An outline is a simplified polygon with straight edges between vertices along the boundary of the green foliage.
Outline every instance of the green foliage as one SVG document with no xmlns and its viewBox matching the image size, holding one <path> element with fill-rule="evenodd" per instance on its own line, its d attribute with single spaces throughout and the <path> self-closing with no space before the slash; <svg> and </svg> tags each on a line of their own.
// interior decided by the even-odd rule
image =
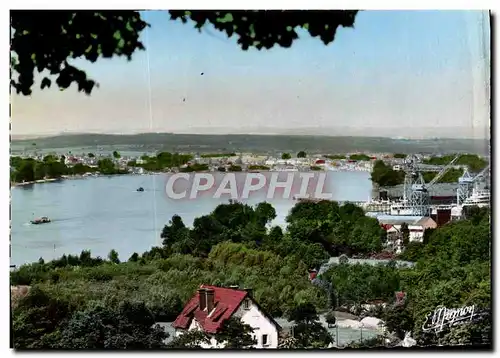
<svg viewBox="0 0 500 358">
<path fill-rule="evenodd" d="M 180 168 L 180 172 L 197 172 L 210 170 L 207 164 L 204 164 L 194 163 L 182 168 Z"/>
<path fill-rule="evenodd" d="M 83 311 L 75 313 L 61 331 L 60 337 L 53 348 L 66 349 L 156 349 L 165 347 L 163 342 L 167 335 L 161 327 L 155 325 L 155 318 L 143 303 L 132 303 L 124 301 L 115 308 L 100 304 L 91 306 Z"/>
<path fill-rule="evenodd" d="M 335 325 L 336 321 L 336 319 L 335 315 L 333 311 L 330 311 L 326 314 L 325 319 L 328 325 Z"/>
<path fill-rule="evenodd" d="M 201 349 L 203 344 L 210 344 L 210 339 L 204 331 L 198 330 L 192 330 L 184 333 L 176 337 L 166 345 L 168 349 Z"/>
<path fill-rule="evenodd" d="M 385 309 L 381 318 L 384 321 L 387 331 L 394 333 L 400 340 L 404 339 L 406 332 L 411 332 L 414 328 L 415 323 L 410 309 L 407 304 L 408 300 L 403 304 L 391 305 Z"/>
<path fill-rule="evenodd" d="M 299 151 L 297 154 L 297 158 L 305 158 L 307 157 L 307 153 L 304 151 Z"/>
<path fill-rule="evenodd" d="M 11 172 L 11 180 L 15 182 L 29 182 L 46 178 L 53 178 L 55 179 L 60 178 L 65 175 L 80 175 L 89 172 L 95 172 L 96 169 L 80 163 L 73 166 L 66 166 L 63 159 L 60 160 L 52 155 L 44 157 L 42 161 L 36 160 L 31 158 L 11 157 L 11 167 L 13 168 L 13 172 Z"/>
<path fill-rule="evenodd" d="M 242 171 L 242 167 L 238 165 L 231 165 L 228 169 L 228 171 L 233 172 L 240 172 Z"/>
<path fill-rule="evenodd" d="M 383 264 L 374 266 L 366 264 L 340 264 L 331 266 L 325 273 L 321 275 L 321 279 L 326 280 L 331 283 L 336 293 L 338 306 L 346 305 L 358 305 L 369 300 L 380 299 L 388 301 L 394 297 L 394 293 L 400 289 L 400 270 L 393 265 L 385 265 Z"/>
<path fill-rule="evenodd" d="M 395 153 L 393 156 L 394 158 L 399 159 L 405 159 L 407 156 L 407 154 L 399 153 Z"/>
<path fill-rule="evenodd" d="M 193 229 L 187 229 L 179 216 L 174 216 L 168 225 L 165 226 L 161 234 L 165 247 L 173 253 L 193 254 L 199 256 L 205 256 L 209 253 L 212 246 L 225 241 L 241 242 L 250 243 L 254 245 L 259 245 L 267 233 L 266 225 L 276 217 L 276 213 L 273 207 L 267 203 L 260 203 L 255 208 L 235 201 L 228 204 L 221 204 L 210 214 L 195 219 L 193 225 Z"/>
<path fill-rule="evenodd" d="M 314 171 L 318 171 L 322 170 L 322 168 L 318 166 L 310 166 L 310 169 Z"/>
<path fill-rule="evenodd" d="M 194 27 L 200 31 L 202 27 L 208 23 L 213 25 L 215 29 L 224 33 L 229 37 L 235 36 L 238 38 L 237 42 L 244 51 L 253 46 L 259 50 L 272 48 L 276 45 L 287 48 L 291 46 L 294 40 L 298 39 L 297 29 L 301 28 L 309 32 L 312 37 L 319 37 L 325 45 L 334 41 L 335 35 L 339 26 L 352 27 L 358 11 L 342 11 L 338 10 L 315 12 L 317 11 L 299 11 L 295 10 L 277 11 L 264 11 L 260 10 L 238 11 L 188 11 L 176 10 L 170 12 L 172 20 L 179 19 L 184 23 L 190 20 L 194 23 Z M 262 24 L 273 24 L 271 26 Z"/>
<path fill-rule="evenodd" d="M 436 182 L 439 183 L 454 183 L 458 182 L 458 179 L 463 175 L 464 171 L 460 168 L 456 169 L 455 168 L 451 168 Z M 434 178 L 438 173 L 436 172 L 423 172 L 422 174 L 425 182 L 427 183 L 433 180 Z"/>
<path fill-rule="evenodd" d="M 403 310 L 399 309 L 390 313 L 397 316 L 393 319 L 394 325 L 393 330 L 403 327 L 409 328 L 401 323 L 406 321 L 409 326 L 413 325 L 412 331 L 419 344 L 426 345 L 433 345 L 440 344 L 447 345 L 460 343 L 479 344 L 490 342 L 491 323 L 485 318 L 478 323 L 469 324 L 448 328 L 437 334 L 423 332 L 421 328 L 426 316 L 440 305 L 450 308 L 456 308 L 466 305 L 474 305 L 480 310 L 489 308 L 491 304 L 491 236 L 489 211 L 478 212 L 474 220 L 465 220 L 451 223 L 435 230 L 431 233 L 427 243 L 418 248 L 419 259 L 416 268 L 402 273 L 402 287 L 407 293 L 407 304 Z"/>
<path fill-rule="evenodd" d="M 136 165 L 137 167 L 141 167 L 148 171 L 162 171 L 166 169 L 180 167 L 184 165 L 193 160 L 193 156 L 189 154 L 184 154 L 165 152 L 160 152 L 154 157 L 150 157 L 145 155 L 140 158 L 146 163 Z M 189 169 L 185 170 L 189 172 Z"/>
<path fill-rule="evenodd" d="M 98 170 L 101 174 L 108 175 L 120 174 L 124 174 L 129 173 L 125 170 L 121 170 L 117 168 L 115 163 L 109 158 L 103 158 L 105 159 L 100 159 L 97 164 L 98 168 Z"/>
<path fill-rule="evenodd" d="M 410 231 L 407 223 L 402 223 L 401 226 L 400 230 L 403 244 L 404 247 L 407 247 L 409 243 L 410 235 Z"/>
<path fill-rule="evenodd" d="M 371 157 L 367 155 L 363 154 L 353 154 L 349 156 L 350 161 L 351 160 L 360 161 L 367 161 L 371 160 Z"/>
<path fill-rule="evenodd" d="M 455 163 L 455 165 L 464 165 L 468 166 L 469 170 L 473 172 L 479 172 L 488 165 L 488 161 L 475 154 L 462 154 Z M 425 164 L 438 165 L 446 165 L 452 161 L 456 156 L 456 154 L 447 155 L 436 157 L 432 157 L 423 161 Z"/>
<path fill-rule="evenodd" d="M 393 170 L 391 166 L 387 165 L 381 160 L 377 160 L 374 165 L 371 175 L 371 180 L 380 186 L 387 187 L 391 186 L 395 186 L 403 183 L 405 175 L 404 171 L 397 171 Z"/>
<path fill-rule="evenodd" d="M 309 201 L 303 201 L 296 204 L 291 210 L 286 219 L 288 226 L 288 233 L 292 238 L 302 242 L 308 242 L 321 245 L 331 256 L 338 256 L 343 253 L 352 254 L 368 253 L 380 251 L 386 232 L 381 228 L 376 219 L 366 217 L 363 210 L 355 205 L 349 203 L 339 206 L 336 202 L 328 201 L 313 202 Z"/>
<path fill-rule="evenodd" d="M 108 255 L 108 260 L 113 263 L 115 264 L 119 264 L 120 262 L 118 253 L 114 249 L 110 251 Z"/>
<path fill-rule="evenodd" d="M 35 69 L 39 72 L 49 71 L 52 76 L 57 75 L 56 84 L 62 91 L 75 82 L 79 90 L 89 95 L 96 85 L 95 81 L 88 78 L 86 73 L 71 64 L 73 59 L 83 58 L 88 61 L 95 62 L 100 58 L 125 57 L 130 60 L 136 51 L 145 49 L 139 38 L 142 31 L 149 25 L 143 21 L 139 12 L 127 10 L 117 11 L 37 11 L 16 10 L 11 12 L 11 86 L 24 95 L 31 95 Z M 338 26 L 353 27 L 357 11 L 353 10 L 339 10 L 315 12 L 307 11 L 264 11 L 260 10 L 238 11 L 193 11 L 171 10 L 171 20 L 194 21 L 194 27 L 200 31 L 205 24 L 209 23 L 229 37 L 235 35 L 238 39 L 238 43 L 244 51 L 251 47 L 259 49 L 269 49 L 275 46 L 290 47 L 298 37 L 296 29 L 301 28 L 309 32 L 311 36 L 320 38 L 325 45 L 333 42 Z M 41 82 L 41 90 L 52 85 L 50 77 L 44 77 Z M 261 24 L 273 24 L 265 27 Z"/>
<path fill-rule="evenodd" d="M 237 155 L 236 153 L 209 153 L 207 154 L 201 154 L 201 158 L 224 158 L 233 157 Z"/>
<path fill-rule="evenodd" d="M 289 153 L 282 153 L 281 158 L 282 160 L 286 160 L 291 159 L 291 154 Z"/>
<path fill-rule="evenodd" d="M 94 158 L 96 156 L 92 153 L 88 153 L 87 156 L 87 157 L 91 158 Z"/>
<path fill-rule="evenodd" d="M 271 169 L 267 166 L 261 165 L 249 165 L 248 168 L 248 170 L 254 170 L 263 171 L 267 171 Z"/>
<path fill-rule="evenodd" d="M 120 153 L 115 150 L 112 154 L 114 159 L 118 159 L 122 157 L 121 156 Z"/>
<path fill-rule="evenodd" d="M 294 321 L 293 332 L 293 336 L 297 341 L 298 347 L 305 348 L 326 348 L 333 340 L 327 329 L 319 322 L 319 318 L 315 306 L 309 303 L 300 304 L 291 310 L 288 315 L 289 320 Z"/>
<path fill-rule="evenodd" d="M 19 349 L 40 349 L 51 348 L 53 339 L 57 334 L 55 334 L 61 327 L 61 323 L 68 319 L 75 310 L 76 306 L 70 302 L 62 298 L 49 295 L 43 290 L 36 286 L 31 288 L 27 296 L 21 299 L 17 306 L 13 308 L 12 317 L 13 324 L 12 328 L 14 340 L 14 348 Z"/>
<path fill-rule="evenodd" d="M 406 261 L 415 262 L 419 260 L 422 256 L 422 252 L 424 248 L 424 244 L 419 242 L 414 241 L 409 243 L 405 246 L 404 251 L 399 255 L 398 259 L 400 259 Z"/>
<path fill-rule="evenodd" d="M 224 349 L 248 349 L 250 348 L 258 342 L 252 336 L 254 329 L 250 326 L 244 323 L 240 320 L 234 317 L 232 317 L 224 322 L 221 329 L 215 336 L 216 339 L 219 344 L 224 344 Z"/>
<path fill-rule="evenodd" d="M 345 160 L 346 158 L 346 156 L 344 155 L 326 155 L 325 157 L 332 160 Z"/>
<path fill-rule="evenodd" d="M 430 335 L 421 329 L 424 318 L 440 304 L 452 309 L 464 305 L 475 305 L 479 310 L 491 307 L 491 239 L 489 210 L 470 209 L 467 220 L 452 223 L 425 233 L 424 244 L 409 243 L 402 256 L 416 260 L 416 267 L 400 269 L 393 263 L 378 266 L 342 264 L 332 266 L 318 278 L 332 288 L 326 289 L 309 281 L 307 273 L 309 268 L 319 266 L 331 254 L 369 253 L 380 250 L 383 231 L 373 219 L 365 217 L 361 208 L 351 204 L 339 205 L 334 202 L 300 202 L 289 212 L 287 230 L 267 226 L 277 216 L 274 208 L 266 202 L 253 207 L 236 202 L 220 205 L 209 214 L 195 219 L 192 228 L 186 227 L 179 216 L 174 216 L 162 232 L 163 246 L 153 248 L 141 255 L 133 254 L 127 262 L 120 262 L 117 253 L 112 250 L 107 260 L 92 257 L 90 251 L 83 251 L 79 256 L 65 255 L 59 259 L 47 262 L 42 259 L 11 272 L 11 285 L 31 285 L 31 292 L 13 307 L 14 344 L 18 349 L 69 348 L 162 348 L 164 333 L 153 326 L 154 322 L 172 322 L 201 284 L 253 287 L 255 300 L 273 317 L 288 317 L 294 320 L 294 337 L 285 346 L 309 348 L 325 348 L 331 341 L 331 337 L 317 319 L 317 312 L 328 308 L 329 295 L 335 295 L 333 306 L 358 305 L 368 300 L 381 299 L 391 303 L 396 291 L 404 291 L 407 297 L 402 305 L 390 305 L 380 314 L 389 330 L 401 337 L 409 330 L 419 344 L 477 344 L 491 341 L 491 319 L 486 318 L 477 323 L 458 326 Z M 245 347 L 251 344 L 241 329 L 229 323 L 223 341 L 230 341 L 229 347 Z M 192 334 L 174 339 L 169 348 L 198 348 L 205 337 Z"/>
<path fill-rule="evenodd" d="M 48 71 L 51 76 L 56 76 L 56 84 L 62 90 L 67 88 L 73 83 L 77 84 L 78 90 L 90 94 L 96 84 L 94 80 L 89 79 L 84 71 L 77 68 L 71 64 L 72 60 L 82 58 L 93 63 L 100 58 L 110 58 L 114 56 L 124 56 L 130 61 L 134 52 L 145 47 L 139 40 L 140 33 L 147 25 L 141 18 L 138 11 L 86 11 L 52 10 L 48 11 L 26 10 L 15 10 L 10 12 L 11 24 L 11 85 L 17 92 L 26 96 L 31 95 L 34 82 L 34 72 Z M 41 88 L 50 87 L 52 83 L 50 78 L 44 77 L 41 82 Z"/>
</svg>

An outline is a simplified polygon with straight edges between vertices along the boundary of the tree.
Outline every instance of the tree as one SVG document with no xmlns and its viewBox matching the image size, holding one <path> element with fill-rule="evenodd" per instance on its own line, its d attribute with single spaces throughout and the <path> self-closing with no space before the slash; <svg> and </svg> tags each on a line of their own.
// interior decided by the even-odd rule
<svg viewBox="0 0 500 358">
<path fill-rule="evenodd" d="M 291 159 L 291 155 L 288 153 L 282 153 L 281 158 L 281 159 L 286 160 Z"/>
<path fill-rule="evenodd" d="M 405 159 L 407 156 L 407 154 L 399 153 L 395 153 L 393 156 L 394 158 L 399 159 Z"/>
<path fill-rule="evenodd" d="M 291 210 L 286 219 L 288 225 L 287 229 L 291 238 L 303 242 L 310 242 L 319 244 L 332 256 L 338 256 L 345 253 L 350 256 L 355 253 L 360 254 L 366 254 L 380 250 L 385 233 L 376 219 L 367 217 L 362 208 L 349 203 L 339 206 L 337 202 L 327 200 L 319 202 L 310 202 L 306 201 L 297 203 Z"/>
<path fill-rule="evenodd" d="M 409 243 L 410 235 L 410 231 L 407 223 L 402 223 L 400 228 L 400 232 L 403 245 L 404 248 L 408 247 Z"/>
<path fill-rule="evenodd" d="M 325 319 L 329 327 L 334 326 L 336 323 L 336 319 L 335 315 L 333 311 L 330 311 L 326 314 Z"/>
<path fill-rule="evenodd" d="M 86 155 L 90 158 L 94 158 L 96 156 L 92 153 L 90 152 Z"/>
<path fill-rule="evenodd" d="M 306 348 L 325 348 L 334 341 L 331 336 L 319 320 L 316 309 L 311 303 L 303 303 L 305 304 L 300 304 L 291 310 L 288 314 L 288 318 L 290 321 L 294 321 L 293 332 L 293 336 L 297 341 L 299 346 Z"/>
<path fill-rule="evenodd" d="M 134 252 L 130 257 L 128 261 L 131 262 L 137 262 L 139 258 L 139 257 L 138 253 Z"/>
<path fill-rule="evenodd" d="M 69 318 L 74 311 L 76 307 L 69 302 L 59 298 L 54 298 L 47 294 L 47 292 L 36 286 L 31 288 L 27 296 L 21 299 L 13 310 L 13 324 L 12 328 L 14 340 L 14 347 L 17 349 L 41 349 L 52 348 L 54 333 L 61 329 L 61 324 L 65 319 Z"/>
<path fill-rule="evenodd" d="M 108 256 L 108 260 L 113 263 L 115 264 L 119 264 L 120 262 L 118 254 L 116 250 L 112 249 L 109 253 Z"/>
<path fill-rule="evenodd" d="M 32 160 L 23 160 L 20 166 L 15 173 L 14 177 L 16 182 L 30 182 L 35 180 L 35 162 Z"/>
<path fill-rule="evenodd" d="M 297 154 L 297 158 L 306 158 L 307 155 L 305 151 L 299 151 Z"/>
<path fill-rule="evenodd" d="M 30 95 L 34 84 L 34 71 L 49 71 L 51 76 L 56 76 L 56 84 L 61 90 L 66 89 L 73 83 L 77 84 L 79 90 L 89 95 L 96 85 L 95 81 L 87 77 L 86 73 L 71 64 L 72 59 L 82 58 L 93 63 L 101 58 L 126 57 L 129 61 L 136 51 L 146 49 L 139 39 L 140 34 L 149 25 L 142 19 L 139 11 L 40 11 L 12 10 L 11 15 L 11 86 L 21 95 Z M 336 32 L 339 27 L 353 27 L 358 10 L 308 11 L 266 11 L 260 10 L 238 11 L 184 11 L 174 10 L 170 12 L 171 19 L 194 23 L 194 28 L 201 32 L 202 27 L 208 23 L 229 37 L 236 36 L 238 45 L 244 50 L 253 47 L 259 49 L 269 49 L 277 45 L 287 48 L 298 38 L 297 29 L 301 28 L 314 37 L 319 37 L 325 45 L 334 41 Z M 41 82 L 41 89 L 51 86 L 52 80 L 45 76 Z"/>
<path fill-rule="evenodd" d="M 172 341 L 167 344 L 167 349 L 201 349 L 203 344 L 210 344 L 210 338 L 206 335 L 204 331 L 200 330 L 192 330 L 182 334 L 179 336 L 175 337 Z"/>
<path fill-rule="evenodd" d="M 397 171 L 393 170 L 391 166 L 387 165 L 381 160 L 376 160 L 371 175 L 371 180 L 380 186 L 384 187 L 388 187 L 398 185 L 403 183 L 405 175 L 404 171 Z"/>
<path fill-rule="evenodd" d="M 147 309 L 144 303 L 138 303 L 122 302 L 117 308 L 113 308 L 98 304 L 83 311 L 74 314 L 62 332 L 56 348 L 67 349 L 156 349 L 165 347 L 164 341 L 168 336 L 164 329 L 157 325 L 151 311 Z"/>
<path fill-rule="evenodd" d="M 112 156 L 113 154 L 113 158 L 118 159 L 122 156 L 115 150 L 114 152 L 113 150 Z"/>
<path fill-rule="evenodd" d="M 233 317 L 229 319 L 225 320 L 220 331 L 214 336 L 219 344 L 224 344 L 224 349 L 245 349 L 252 348 L 257 342 L 252 336 L 254 329 L 250 326 L 243 323 L 240 319 Z"/>
<path fill-rule="evenodd" d="M 387 331 L 395 334 L 399 339 L 403 340 L 405 336 L 406 332 L 410 332 L 413 330 L 415 323 L 410 309 L 408 308 L 407 303 L 407 299 L 404 304 L 400 305 L 398 304 L 389 306 L 385 309 L 381 318 L 384 321 Z"/>
</svg>

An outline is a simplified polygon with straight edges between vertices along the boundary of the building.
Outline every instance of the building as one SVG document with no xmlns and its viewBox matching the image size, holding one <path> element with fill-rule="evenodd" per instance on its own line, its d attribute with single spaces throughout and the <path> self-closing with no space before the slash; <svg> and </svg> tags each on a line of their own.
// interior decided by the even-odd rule
<svg viewBox="0 0 500 358">
<path fill-rule="evenodd" d="M 280 325 L 260 307 L 253 297 L 252 290 L 248 289 L 243 290 L 233 286 L 229 288 L 213 286 L 202 285 L 198 291 L 189 301 L 172 325 L 175 330 L 176 337 L 190 330 L 202 330 L 212 336 L 210 343 L 202 348 L 220 348 L 213 335 L 221 329 L 224 321 L 232 317 L 236 317 L 240 318 L 242 322 L 251 326 L 254 330 L 253 336 L 258 343 L 253 348 L 277 348 L 279 333 L 281 329 Z"/>
<path fill-rule="evenodd" d="M 396 250 L 396 252 L 400 252 L 402 248 L 402 236 L 401 227 L 405 222 L 409 230 L 409 242 L 422 242 L 423 240 L 425 230 L 437 228 L 437 224 L 431 217 L 409 216 L 392 216 L 389 215 L 385 216 L 378 216 L 377 218 L 382 227 L 387 233 L 387 240 Z"/>
</svg>

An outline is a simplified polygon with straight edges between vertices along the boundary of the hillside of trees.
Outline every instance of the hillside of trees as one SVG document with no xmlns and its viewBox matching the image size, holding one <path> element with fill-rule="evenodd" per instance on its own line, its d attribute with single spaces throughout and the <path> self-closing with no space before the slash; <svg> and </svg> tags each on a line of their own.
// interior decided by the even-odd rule
<svg viewBox="0 0 500 358">
<path fill-rule="evenodd" d="M 196 218 L 192 227 L 187 227 L 179 216 L 172 217 L 161 233 L 163 245 L 122 260 L 113 249 L 106 259 L 93 257 L 89 251 L 83 251 L 79 256 L 67 255 L 49 262 L 41 261 L 23 266 L 11 273 L 11 285 L 28 285 L 30 289 L 28 295 L 12 300 L 14 346 L 19 349 L 78 348 L 118 349 L 147 348 L 197 348 L 204 337 L 193 335 L 164 344 L 165 333 L 153 323 L 173 321 L 200 284 L 253 287 L 256 300 L 274 317 L 290 317 L 298 328 L 297 339 L 288 342 L 296 347 L 325 347 L 331 340 L 313 318 L 315 314 L 338 308 L 348 303 L 358 305 L 368 300 L 382 299 L 389 303 L 386 308 L 372 314 L 386 321 L 388 330 L 401 338 L 409 330 L 420 345 L 478 344 L 491 343 L 491 319 L 487 317 L 478 323 L 461 325 L 445 330 L 438 335 L 421 332 L 424 318 L 439 305 L 453 308 L 472 304 L 484 311 L 491 306 L 491 238 L 489 210 L 472 211 L 467 220 L 448 224 L 429 233 L 424 244 L 410 244 L 401 258 L 418 260 L 415 268 L 397 268 L 395 264 L 377 266 L 341 264 L 332 267 L 319 277 L 334 289 L 327 290 L 308 281 L 308 269 L 317 268 L 331 256 L 360 254 L 381 251 L 386 236 L 374 219 L 365 217 L 360 208 L 350 204 L 340 206 L 336 203 L 327 201 L 317 203 L 305 202 L 297 203 L 288 216 L 286 229 L 268 226 L 276 215 L 274 208 L 266 202 L 253 207 L 237 202 L 220 205 L 209 214 Z M 233 321 L 225 334 L 231 336 L 232 347 L 248 347 L 248 328 Z M 406 298 L 403 305 L 395 304 L 396 291 L 405 291 Z"/>
</svg>

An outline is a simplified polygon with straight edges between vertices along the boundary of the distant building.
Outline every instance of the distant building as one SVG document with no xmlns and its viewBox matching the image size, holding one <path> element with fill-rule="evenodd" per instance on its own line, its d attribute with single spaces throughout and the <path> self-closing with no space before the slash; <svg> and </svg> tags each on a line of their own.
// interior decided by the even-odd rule
<svg viewBox="0 0 500 358">
<path fill-rule="evenodd" d="M 65 164 L 68 165 L 74 165 L 80 162 L 79 158 L 72 156 L 70 156 L 65 158 Z"/>
<path fill-rule="evenodd" d="M 409 242 L 422 242 L 423 240 L 425 230 L 437 228 L 437 223 L 431 217 L 409 216 L 378 216 L 377 218 L 381 226 L 387 233 L 387 240 L 389 244 L 395 248 L 398 253 L 402 250 L 402 234 L 401 228 L 404 223 L 407 224 L 409 232 Z"/>
<path fill-rule="evenodd" d="M 210 344 L 202 347 L 205 348 L 221 348 L 213 336 L 222 328 L 224 321 L 232 317 L 236 317 L 240 318 L 242 322 L 251 326 L 254 330 L 253 336 L 258 343 L 253 348 L 277 348 L 279 333 L 281 329 L 280 325 L 269 315 L 263 310 L 253 298 L 251 289 L 243 290 L 234 287 L 226 288 L 222 287 L 202 285 L 196 294 L 193 296 L 173 323 L 172 326 L 175 330 L 175 337 L 179 336 L 188 331 L 193 330 L 203 330 L 211 337 Z"/>
</svg>

